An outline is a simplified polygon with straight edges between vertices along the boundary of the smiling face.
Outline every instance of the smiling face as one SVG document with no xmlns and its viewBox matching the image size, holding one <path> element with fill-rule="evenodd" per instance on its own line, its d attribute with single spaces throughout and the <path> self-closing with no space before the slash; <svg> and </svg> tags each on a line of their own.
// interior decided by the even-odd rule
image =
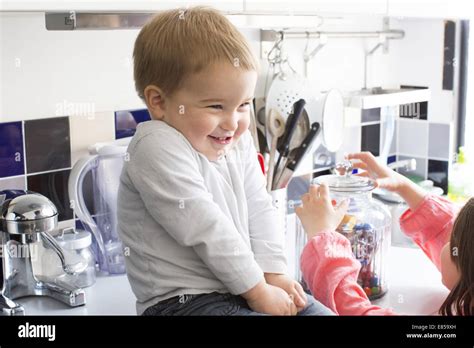
<svg viewBox="0 0 474 348">
<path fill-rule="evenodd" d="M 145 89 L 145 93 L 148 106 L 153 118 L 162 120 L 183 134 L 195 149 L 204 155 L 211 161 L 215 161 L 230 150 L 237 142 L 242 134 L 248 129 L 250 121 L 250 105 L 252 101 L 258 73 L 252 70 L 244 70 L 227 63 L 216 63 L 201 71 L 192 75 L 185 79 L 182 86 L 170 96 L 165 96 L 157 86 L 149 86 Z"/>
</svg>

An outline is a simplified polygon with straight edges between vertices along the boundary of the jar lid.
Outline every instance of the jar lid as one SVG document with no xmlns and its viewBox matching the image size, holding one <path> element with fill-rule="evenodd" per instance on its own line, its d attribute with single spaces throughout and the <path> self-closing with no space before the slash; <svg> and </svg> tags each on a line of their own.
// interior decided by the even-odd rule
<svg viewBox="0 0 474 348">
<path fill-rule="evenodd" d="M 77 231 L 68 232 L 58 236 L 56 238 L 57 243 L 63 248 L 69 250 L 73 250 L 82 249 L 86 248 L 90 246 L 92 242 L 91 233 L 86 231 L 80 230 L 75 230 Z"/>
<path fill-rule="evenodd" d="M 327 184 L 331 191 L 338 192 L 346 192 L 350 193 L 363 192 L 367 192 L 373 190 L 376 186 L 375 181 L 369 178 L 365 177 L 349 175 L 339 176 L 341 175 L 324 175 L 318 177 L 313 180 L 313 183 L 319 184 L 319 185 L 323 183 Z"/>
</svg>

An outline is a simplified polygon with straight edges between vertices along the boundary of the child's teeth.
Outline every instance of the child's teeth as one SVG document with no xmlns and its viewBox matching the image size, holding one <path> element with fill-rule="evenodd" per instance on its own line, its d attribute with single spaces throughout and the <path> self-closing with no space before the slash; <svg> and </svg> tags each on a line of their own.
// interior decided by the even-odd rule
<svg viewBox="0 0 474 348">
<path fill-rule="evenodd" d="M 231 137 L 220 137 L 210 136 L 213 138 L 219 141 L 226 141 Z"/>
</svg>

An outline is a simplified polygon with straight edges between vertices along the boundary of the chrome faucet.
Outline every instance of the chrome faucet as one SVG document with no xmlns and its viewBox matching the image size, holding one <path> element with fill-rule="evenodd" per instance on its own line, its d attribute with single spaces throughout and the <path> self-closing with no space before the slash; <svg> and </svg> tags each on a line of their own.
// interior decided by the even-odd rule
<svg viewBox="0 0 474 348">
<path fill-rule="evenodd" d="M 34 249 L 38 247 L 37 242 L 41 242 L 56 253 L 60 260 L 65 273 L 74 274 L 83 271 L 87 266 L 84 262 L 68 263 L 69 257 L 49 233 L 57 228 L 58 218 L 57 209 L 49 199 L 37 193 L 29 192 L 0 202 L 1 209 L 0 224 L 0 239 L 2 251 L 1 265 L 3 273 L 0 296 L 0 315 L 24 315 L 24 308 L 13 300 L 26 296 L 45 296 L 53 298 L 73 307 L 85 304 L 85 294 L 83 289 L 66 284 L 61 285 L 46 281 L 38 280 L 34 273 L 33 268 L 34 256 L 38 254 Z"/>
</svg>

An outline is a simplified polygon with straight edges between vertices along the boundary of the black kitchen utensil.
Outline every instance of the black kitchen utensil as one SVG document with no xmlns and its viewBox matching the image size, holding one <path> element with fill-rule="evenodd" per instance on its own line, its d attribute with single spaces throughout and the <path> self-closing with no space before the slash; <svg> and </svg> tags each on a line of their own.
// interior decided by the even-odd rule
<svg viewBox="0 0 474 348">
<path fill-rule="evenodd" d="M 286 186 L 307 152 L 320 132 L 320 125 L 318 122 L 314 122 L 311 126 L 310 130 L 307 134 L 301 145 L 297 148 L 293 149 L 290 153 L 281 174 L 278 178 L 276 182 L 276 189 L 287 187 Z"/>
<path fill-rule="evenodd" d="M 289 145 L 293 134 L 296 128 L 299 119 L 304 109 L 306 103 L 304 99 L 301 99 L 293 104 L 293 113 L 289 115 L 286 121 L 285 130 L 283 136 L 278 139 L 277 145 L 277 149 L 282 156 L 288 156 L 289 150 Z"/>
<path fill-rule="evenodd" d="M 281 165 L 285 163 L 284 159 L 288 156 L 290 148 L 290 142 L 297 125 L 300 117 L 302 114 L 306 103 L 304 99 L 300 99 L 293 104 L 293 113 L 289 115 L 286 121 L 285 130 L 283 134 L 278 140 L 277 145 L 277 149 L 279 152 L 279 156 L 275 167 L 274 178 L 273 182 L 276 183 L 275 179 L 279 177 L 283 169 Z"/>
</svg>

